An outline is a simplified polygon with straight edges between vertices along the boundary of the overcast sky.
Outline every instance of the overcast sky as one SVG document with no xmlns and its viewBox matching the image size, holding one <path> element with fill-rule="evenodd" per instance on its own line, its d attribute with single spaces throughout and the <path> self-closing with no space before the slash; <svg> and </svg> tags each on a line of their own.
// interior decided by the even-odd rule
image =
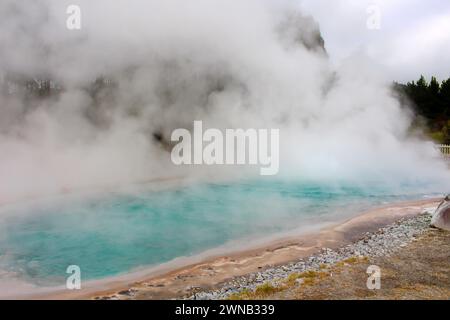
<svg viewBox="0 0 450 320">
<path fill-rule="evenodd" d="M 386 74 L 394 80 L 405 81 L 416 79 L 421 73 L 428 77 L 435 75 L 440 79 L 446 79 L 450 77 L 450 0 L 298 0 L 305 11 L 313 15 L 320 24 L 322 33 L 326 43 L 326 47 L 334 62 L 338 63 L 356 53 L 366 53 L 379 68 L 386 68 Z M 366 11 L 373 5 L 378 6 L 380 14 L 380 29 L 370 30 L 367 26 L 367 19 L 375 17 Z"/>
</svg>

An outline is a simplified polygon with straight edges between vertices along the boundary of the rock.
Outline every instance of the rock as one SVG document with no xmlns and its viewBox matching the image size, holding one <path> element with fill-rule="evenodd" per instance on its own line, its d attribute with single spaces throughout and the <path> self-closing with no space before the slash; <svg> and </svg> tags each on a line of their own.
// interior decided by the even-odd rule
<svg viewBox="0 0 450 320">
<path fill-rule="evenodd" d="M 450 195 L 443 200 L 436 210 L 432 218 L 431 223 L 432 226 L 441 229 L 445 230 L 450 231 Z"/>
<path fill-rule="evenodd" d="M 129 290 L 124 290 L 117 293 L 118 295 L 129 296 L 133 296 L 136 292 L 136 290 L 134 289 L 127 289 Z"/>
</svg>

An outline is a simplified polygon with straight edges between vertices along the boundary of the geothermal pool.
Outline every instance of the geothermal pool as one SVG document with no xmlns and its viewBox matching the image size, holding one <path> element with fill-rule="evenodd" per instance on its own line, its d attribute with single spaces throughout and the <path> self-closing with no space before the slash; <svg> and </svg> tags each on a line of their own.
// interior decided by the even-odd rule
<svg viewBox="0 0 450 320">
<path fill-rule="evenodd" d="M 345 218 L 376 205 L 397 201 L 421 198 L 425 195 L 412 186 L 402 187 L 400 193 L 375 184 L 371 188 L 345 185 L 325 185 L 287 181 L 255 182 L 248 181 L 239 183 L 194 185 L 157 191 L 142 187 L 139 192 L 112 193 L 85 197 L 64 197 L 32 204 L 2 207 L 0 214 L 0 277 L 14 277 L 41 286 L 63 285 L 67 276 L 66 269 L 69 265 L 80 265 L 83 280 L 98 279 L 126 273 L 141 267 L 156 266 L 179 257 L 192 256 L 226 244 L 244 242 L 302 228 L 312 227 L 316 224 Z"/>
</svg>

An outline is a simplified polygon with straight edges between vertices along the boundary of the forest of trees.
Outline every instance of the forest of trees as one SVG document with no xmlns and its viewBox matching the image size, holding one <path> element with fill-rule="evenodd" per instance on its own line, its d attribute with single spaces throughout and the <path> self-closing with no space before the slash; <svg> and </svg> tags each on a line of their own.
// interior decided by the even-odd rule
<svg viewBox="0 0 450 320">
<path fill-rule="evenodd" d="M 441 143 L 450 144 L 450 78 L 439 83 L 439 81 L 433 76 L 429 82 L 422 75 L 419 80 L 410 82 L 403 84 L 395 83 L 395 87 L 400 93 L 403 101 L 413 105 L 417 118 L 417 122 L 425 122 L 428 133 L 436 142 Z"/>
</svg>

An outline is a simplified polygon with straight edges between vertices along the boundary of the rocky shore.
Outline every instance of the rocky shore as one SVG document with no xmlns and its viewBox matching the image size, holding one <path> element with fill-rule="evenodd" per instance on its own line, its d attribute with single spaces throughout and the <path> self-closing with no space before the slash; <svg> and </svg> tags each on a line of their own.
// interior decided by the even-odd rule
<svg viewBox="0 0 450 320">
<path fill-rule="evenodd" d="M 402 219 L 371 233 L 365 233 L 361 239 L 353 243 L 334 250 L 327 248 L 322 248 L 319 253 L 292 263 L 276 267 L 269 267 L 268 269 L 245 276 L 236 278 L 222 285 L 218 290 L 199 292 L 185 298 L 203 300 L 237 298 L 242 294 L 244 294 L 243 298 L 261 290 L 276 292 L 278 288 L 282 287 L 290 280 L 295 279 L 297 284 L 301 284 L 305 279 L 295 276 L 307 272 L 319 272 L 334 265 L 354 259 L 365 259 L 389 256 L 397 252 L 419 238 L 422 235 L 430 229 L 431 215 L 435 208 L 430 208 L 425 210 L 419 215 Z"/>
</svg>

